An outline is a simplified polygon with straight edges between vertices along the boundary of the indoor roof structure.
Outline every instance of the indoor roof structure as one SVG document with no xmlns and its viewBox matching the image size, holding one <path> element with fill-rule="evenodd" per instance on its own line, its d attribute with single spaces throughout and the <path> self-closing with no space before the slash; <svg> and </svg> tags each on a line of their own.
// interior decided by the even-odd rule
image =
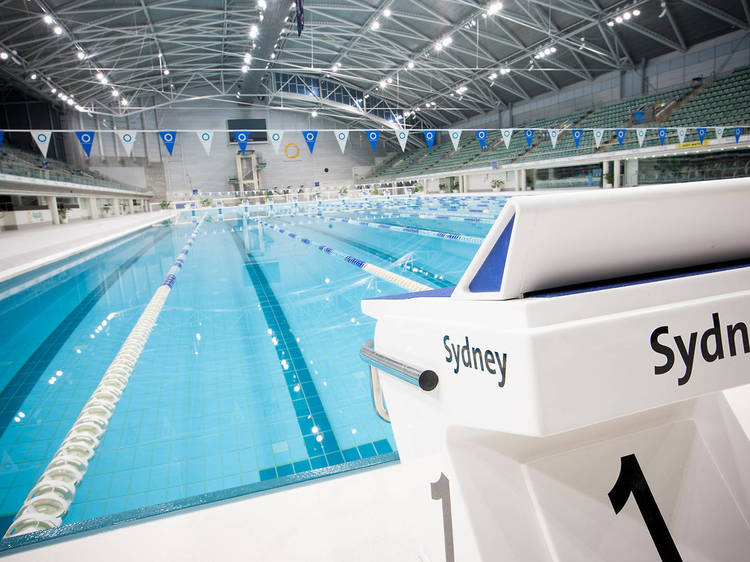
<svg viewBox="0 0 750 562">
<path fill-rule="evenodd" d="M 6 0 L 0 3 L 0 75 L 5 86 L 94 114 L 116 116 L 208 98 L 216 102 L 324 110 L 328 115 L 349 120 L 378 120 L 370 109 L 382 105 L 396 122 L 442 126 L 610 72 L 637 68 L 653 57 L 672 51 L 684 51 L 701 41 L 750 27 L 748 0 L 403 0 L 305 0 L 303 30 L 298 37 L 295 2 L 284 0 Z M 291 95 L 281 86 L 294 82 L 306 84 L 304 95 Z M 344 103 L 329 102 L 329 93 L 339 87 L 347 92 Z"/>
</svg>

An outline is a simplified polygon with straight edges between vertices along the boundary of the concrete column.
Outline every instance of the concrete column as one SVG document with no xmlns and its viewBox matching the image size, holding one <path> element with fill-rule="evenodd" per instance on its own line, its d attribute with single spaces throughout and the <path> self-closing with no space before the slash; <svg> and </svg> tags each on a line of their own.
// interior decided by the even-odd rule
<svg viewBox="0 0 750 562">
<path fill-rule="evenodd" d="M 116 217 L 117 216 L 121 215 L 121 211 L 120 200 L 116 198 L 112 198 L 112 207 L 113 213 Z"/>
<path fill-rule="evenodd" d="M 51 215 L 52 224 L 60 224 L 60 218 L 58 213 L 57 202 L 57 198 L 53 196 L 47 196 L 47 202 Z"/>
<path fill-rule="evenodd" d="M 610 188 L 611 186 L 608 181 L 607 176 L 609 172 L 611 161 L 602 161 L 602 188 Z"/>
<path fill-rule="evenodd" d="M 639 162 L 637 158 L 630 158 L 625 161 L 625 177 L 624 186 L 634 186 L 638 185 L 638 178 Z"/>
<path fill-rule="evenodd" d="M 519 191 L 525 191 L 527 187 L 526 169 L 519 169 L 515 171 L 518 175 L 518 187 Z"/>
<path fill-rule="evenodd" d="M 90 219 L 98 219 L 100 215 L 99 214 L 98 203 L 96 198 L 92 197 L 87 199 L 88 213 Z"/>
<path fill-rule="evenodd" d="M 613 162 L 614 182 L 613 187 L 618 189 L 621 185 L 620 168 L 620 160 L 614 160 Z"/>
<path fill-rule="evenodd" d="M 135 210 L 134 209 L 133 199 L 132 198 L 128 198 L 128 213 L 130 214 L 134 214 Z"/>
</svg>

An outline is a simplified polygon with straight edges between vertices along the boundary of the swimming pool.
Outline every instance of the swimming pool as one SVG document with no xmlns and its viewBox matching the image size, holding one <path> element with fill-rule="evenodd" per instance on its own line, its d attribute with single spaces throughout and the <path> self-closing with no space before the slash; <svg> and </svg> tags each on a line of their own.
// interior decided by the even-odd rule
<svg viewBox="0 0 750 562">
<path fill-rule="evenodd" d="M 259 491 L 398 459 L 390 426 L 377 416 L 372 405 L 368 368 L 359 358 L 360 345 L 372 337 L 374 322 L 360 312 L 361 299 L 404 292 L 402 288 L 363 271 L 356 263 L 364 261 L 431 288 L 451 286 L 458 281 L 504 202 L 504 197 L 412 197 L 251 207 L 245 219 L 243 207 L 195 211 L 206 219 L 178 278 L 60 528 L 3 540 L 2 548 Z M 0 525 L 6 530 L 193 230 L 193 214 L 186 210 L 174 224 L 162 224 L 0 284 L 0 451 Z M 344 261 L 322 247 L 354 259 Z"/>
</svg>

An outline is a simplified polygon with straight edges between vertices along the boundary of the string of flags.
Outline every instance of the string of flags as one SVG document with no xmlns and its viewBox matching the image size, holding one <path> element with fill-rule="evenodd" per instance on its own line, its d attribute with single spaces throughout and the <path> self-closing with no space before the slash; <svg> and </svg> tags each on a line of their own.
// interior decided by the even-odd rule
<svg viewBox="0 0 750 562">
<path fill-rule="evenodd" d="M 660 144 L 664 145 L 671 131 L 675 132 L 680 144 L 684 144 L 688 130 L 695 130 L 701 146 L 706 141 L 709 129 L 713 129 L 716 140 L 722 139 L 726 130 L 731 130 L 738 144 L 746 126 L 715 126 L 717 127 L 637 128 L 580 128 L 570 129 L 504 128 L 498 130 L 507 150 L 515 132 L 522 131 L 528 148 L 532 146 L 536 133 L 542 132 L 542 141 L 549 139 L 554 149 L 560 137 L 570 130 L 576 149 L 589 131 L 598 149 L 602 142 L 611 138 L 606 132 L 613 132 L 620 147 L 634 130 L 639 147 L 643 147 L 650 131 L 655 131 Z M 435 129 L 418 130 L 395 129 L 395 137 L 404 152 L 411 133 L 420 132 L 431 153 L 440 131 L 447 131 L 454 150 L 458 151 L 462 134 L 468 130 L 456 129 L 439 130 Z M 269 130 L 265 132 L 274 152 L 278 154 L 285 136 L 301 134 L 311 154 L 313 154 L 320 130 L 291 131 Z M 134 130 L 113 131 L 118 138 L 127 156 L 131 156 L 139 132 L 147 132 Z M 54 130 L 28 130 L 45 159 Z M 93 144 L 97 132 L 92 130 L 73 131 L 86 156 L 90 158 Z M 156 132 L 168 153 L 172 157 L 179 130 L 165 130 Z M 195 133 L 207 156 L 210 156 L 215 131 L 182 131 Z M 252 138 L 251 131 L 230 131 L 243 156 Z M 332 131 L 342 153 L 346 151 L 351 130 L 341 129 Z M 475 133 L 476 140 L 482 150 L 488 149 L 489 129 L 469 129 Z M 382 130 L 375 129 L 363 131 L 373 150 L 377 150 Z M 3 140 L 5 131 L 0 131 L 0 147 Z"/>
</svg>

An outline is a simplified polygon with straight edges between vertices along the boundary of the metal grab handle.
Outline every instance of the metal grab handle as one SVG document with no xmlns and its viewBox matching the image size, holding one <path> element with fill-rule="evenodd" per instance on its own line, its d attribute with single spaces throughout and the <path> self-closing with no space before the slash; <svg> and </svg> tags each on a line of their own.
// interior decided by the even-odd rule
<svg viewBox="0 0 750 562">
<path fill-rule="evenodd" d="M 363 361 L 370 365 L 371 379 L 371 385 L 374 405 L 378 415 L 386 421 L 390 422 L 389 414 L 384 404 L 377 370 L 383 371 L 413 385 L 417 386 L 426 391 L 433 391 L 439 383 L 438 375 L 432 370 L 422 370 L 377 352 L 374 349 L 374 341 L 370 340 L 360 349 L 360 356 Z"/>
</svg>

